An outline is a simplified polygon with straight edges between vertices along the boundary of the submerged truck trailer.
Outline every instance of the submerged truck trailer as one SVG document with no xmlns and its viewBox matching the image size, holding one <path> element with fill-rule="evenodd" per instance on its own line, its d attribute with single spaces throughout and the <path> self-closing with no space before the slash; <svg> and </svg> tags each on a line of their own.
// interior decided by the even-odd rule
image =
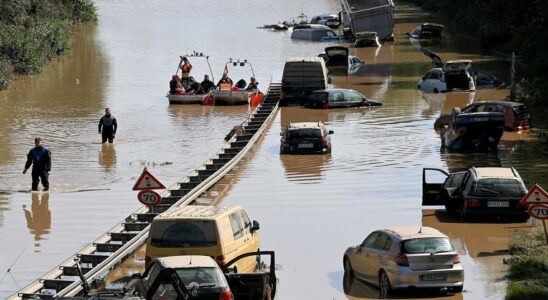
<svg viewBox="0 0 548 300">
<path fill-rule="evenodd" d="M 342 10 L 341 15 L 345 30 L 350 30 L 350 34 L 355 37 L 357 33 L 370 32 L 376 32 L 378 36 L 381 40 L 393 40 L 394 20 L 394 4 L 392 0 L 342 0 Z"/>
</svg>

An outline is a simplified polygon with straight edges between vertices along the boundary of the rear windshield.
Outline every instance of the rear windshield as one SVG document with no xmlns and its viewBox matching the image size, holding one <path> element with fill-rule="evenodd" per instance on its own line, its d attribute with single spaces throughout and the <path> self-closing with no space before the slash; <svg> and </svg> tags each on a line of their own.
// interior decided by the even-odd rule
<svg viewBox="0 0 548 300">
<path fill-rule="evenodd" d="M 441 237 L 437 238 L 418 238 L 414 239 L 406 240 L 402 243 L 402 249 L 404 253 L 412 254 L 425 253 L 431 253 L 446 252 L 453 251 L 454 249 L 448 238 Z"/>
<path fill-rule="evenodd" d="M 310 100 L 317 101 L 323 101 L 327 99 L 327 93 L 319 92 L 313 92 L 310 97 Z"/>
<path fill-rule="evenodd" d="M 303 139 L 310 138 L 319 139 L 321 138 L 321 134 L 320 129 L 307 128 L 305 129 L 292 130 L 288 131 L 288 137 L 291 138 Z"/>
<path fill-rule="evenodd" d="M 151 245 L 157 247 L 204 247 L 215 246 L 217 243 L 217 232 L 216 227 L 213 221 L 194 220 L 184 221 L 176 220 L 178 221 L 172 221 L 154 222 L 150 229 L 151 239 Z"/>
<path fill-rule="evenodd" d="M 524 187 L 518 180 L 510 179 L 490 178 L 485 179 L 481 179 L 476 183 L 472 187 L 472 193 L 476 195 L 491 195 L 514 196 L 520 196 L 525 195 L 526 191 Z"/>
<path fill-rule="evenodd" d="M 211 267 L 201 267 L 199 268 L 190 268 L 178 269 L 176 270 L 177 274 L 185 284 L 188 289 L 198 286 L 199 287 L 227 287 L 228 285 L 225 279 L 223 274 L 219 268 Z"/>
<path fill-rule="evenodd" d="M 513 109 L 518 115 L 528 114 L 528 113 L 527 109 L 525 105 L 516 105 L 518 106 L 514 106 Z"/>
</svg>

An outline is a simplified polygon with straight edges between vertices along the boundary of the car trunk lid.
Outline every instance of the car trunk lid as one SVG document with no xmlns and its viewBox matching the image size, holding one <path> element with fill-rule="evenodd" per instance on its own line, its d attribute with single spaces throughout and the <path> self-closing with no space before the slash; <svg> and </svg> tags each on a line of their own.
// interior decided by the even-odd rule
<svg viewBox="0 0 548 300">
<path fill-rule="evenodd" d="M 443 253 L 431 253 L 411 254 L 407 254 L 409 266 L 412 270 L 431 270 L 453 268 L 453 259 L 455 254 L 452 252 L 445 252 Z"/>
</svg>

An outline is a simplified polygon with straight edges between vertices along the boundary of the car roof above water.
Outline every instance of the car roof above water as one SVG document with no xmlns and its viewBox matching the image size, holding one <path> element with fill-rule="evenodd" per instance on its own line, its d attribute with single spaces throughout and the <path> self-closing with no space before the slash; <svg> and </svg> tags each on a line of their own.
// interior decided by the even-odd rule
<svg viewBox="0 0 548 300">
<path fill-rule="evenodd" d="M 288 129 L 291 130 L 309 128 L 318 128 L 323 124 L 320 122 L 295 122 L 297 123 L 290 122 L 288 125 Z"/>
<path fill-rule="evenodd" d="M 188 219 L 208 219 L 212 220 L 221 215 L 230 212 L 241 207 L 238 206 L 209 206 L 190 205 L 177 208 L 172 211 L 168 211 L 161 214 L 156 217 L 153 221 L 160 220 L 165 220 Z"/>
<path fill-rule="evenodd" d="M 404 240 L 419 238 L 440 237 L 448 237 L 436 229 L 431 227 L 421 226 L 402 226 L 400 227 L 390 227 L 385 229 L 386 231 L 396 235 L 399 239 Z"/>
<path fill-rule="evenodd" d="M 180 255 L 178 256 L 169 256 L 165 257 L 157 258 L 157 261 L 163 266 L 167 268 L 185 268 L 208 267 L 218 267 L 217 263 L 209 256 L 197 255 Z"/>
<path fill-rule="evenodd" d="M 492 178 L 502 178 L 515 179 L 520 176 L 514 168 L 496 167 L 485 167 L 483 168 L 473 168 L 474 171 L 476 175 L 477 179 Z"/>
</svg>

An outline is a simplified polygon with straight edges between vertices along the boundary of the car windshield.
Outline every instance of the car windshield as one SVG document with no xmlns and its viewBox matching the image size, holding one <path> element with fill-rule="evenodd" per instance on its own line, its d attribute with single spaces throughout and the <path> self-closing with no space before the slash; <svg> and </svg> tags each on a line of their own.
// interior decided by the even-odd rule
<svg viewBox="0 0 548 300">
<path fill-rule="evenodd" d="M 288 131 L 288 137 L 294 139 L 319 139 L 321 138 L 321 134 L 320 129 L 314 128 L 307 128 L 303 129 L 293 130 Z"/>
<path fill-rule="evenodd" d="M 215 267 L 198 267 L 194 268 L 184 268 L 176 270 L 177 274 L 185 284 L 188 290 L 189 289 L 200 287 L 227 287 L 228 285 L 224 277 L 224 275 L 219 268 Z"/>
<path fill-rule="evenodd" d="M 157 247 L 200 247 L 215 246 L 217 243 L 217 231 L 213 221 L 194 220 L 184 221 L 178 220 L 176 221 L 166 221 L 154 223 L 151 229 L 151 245 Z"/>
<path fill-rule="evenodd" d="M 420 238 L 405 240 L 402 244 L 402 248 L 405 253 L 411 254 L 428 253 L 432 253 L 449 252 L 454 250 L 454 249 L 448 238 L 442 237 L 436 237 L 432 238 Z"/>
<path fill-rule="evenodd" d="M 515 196 L 520 196 L 525 195 L 526 191 L 524 187 L 518 180 L 512 179 L 490 178 L 485 179 L 480 179 L 472 188 L 472 193 L 476 195 L 492 195 Z"/>
</svg>

